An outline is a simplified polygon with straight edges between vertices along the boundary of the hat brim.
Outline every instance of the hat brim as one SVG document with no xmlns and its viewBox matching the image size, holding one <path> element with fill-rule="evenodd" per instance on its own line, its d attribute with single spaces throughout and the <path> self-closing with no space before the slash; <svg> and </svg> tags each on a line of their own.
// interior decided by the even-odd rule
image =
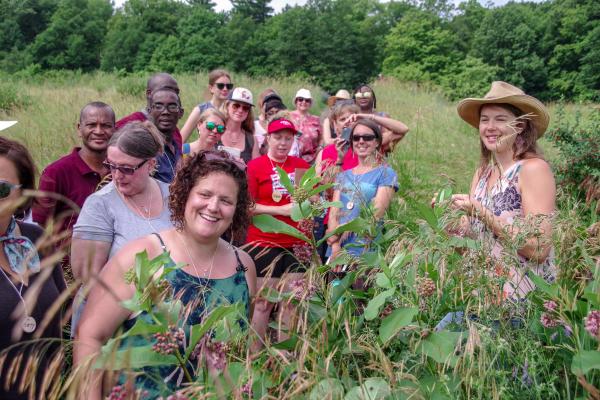
<svg viewBox="0 0 600 400">
<path fill-rule="evenodd" d="M 487 99 L 477 98 L 468 98 L 460 101 L 457 107 L 457 112 L 462 119 L 474 128 L 479 129 L 480 111 L 482 105 L 489 104 L 509 104 L 518 108 L 526 114 L 533 114 L 530 118 L 536 129 L 538 138 L 542 137 L 548 127 L 550 118 L 547 110 L 543 103 L 531 96 L 518 94 L 520 95 L 512 95 Z"/>
<path fill-rule="evenodd" d="M 16 124 L 19 121 L 0 121 L 0 131 L 4 130 Z"/>
</svg>

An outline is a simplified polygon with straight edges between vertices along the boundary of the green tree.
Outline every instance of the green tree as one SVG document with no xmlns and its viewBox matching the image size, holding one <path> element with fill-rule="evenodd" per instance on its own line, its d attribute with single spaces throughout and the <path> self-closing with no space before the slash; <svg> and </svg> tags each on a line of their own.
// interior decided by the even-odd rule
<svg viewBox="0 0 600 400">
<path fill-rule="evenodd" d="M 241 14 L 243 16 L 248 17 L 258 23 L 262 23 L 272 14 L 274 10 L 269 6 L 270 0 L 231 0 L 233 7 L 233 12 Z"/>
<path fill-rule="evenodd" d="M 386 37 L 385 58 L 383 62 L 383 69 L 384 73 L 392 75 L 402 80 L 422 82 L 427 81 L 439 82 L 439 78 L 444 74 L 445 70 L 455 64 L 459 58 L 459 54 L 456 50 L 456 37 L 447 29 L 443 26 L 440 18 L 430 13 L 418 10 L 413 10 L 406 14 L 402 20 L 394 27 Z"/>
<path fill-rule="evenodd" d="M 75 69 L 92 70 L 100 66 L 100 56 L 99 52 L 107 30 L 107 23 L 112 14 L 112 3 L 108 0 L 62 0 L 54 13 L 46 30 L 39 34 L 31 45 L 29 50 L 34 60 L 44 68 L 51 69 Z"/>
</svg>

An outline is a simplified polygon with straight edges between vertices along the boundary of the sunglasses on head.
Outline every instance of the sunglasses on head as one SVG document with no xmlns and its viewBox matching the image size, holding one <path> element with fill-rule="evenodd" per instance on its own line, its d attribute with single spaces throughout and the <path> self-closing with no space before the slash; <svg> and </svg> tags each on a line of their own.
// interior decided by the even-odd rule
<svg viewBox="0 0 600 400">
<path fill-rule="evenodd" d="M 222 89 L 226 88 L 229 90 L 233 89 L 234 86 L 233 83 L 216 83 L 215 86 L 220 90 L 224 90 Z"/>
<path fill-rule="evenodd" d="M 136 166 L 135 167 L 127 166 L 122 166 L 110 163 L 111 162 L 105 161 L 103 162 L 103 166 L 108 169 L 112 172 L 117 171 L 125 175 L 132 175 L 147 162 L 150 160 L 146 159 Z"/>
<path fill-rule="evenodd" d="M 156 103 L 152 105 L 152 108 L 158 112 L 163 112 L 165 109 L 172 113 L 178 112 L 180 111 L 180 107 L 179 105 L 175 103 L 171 103 L 167 105 L 165 105 L 161 103 Z"/>
<path fill-rule="evenodd" d="M 3 199 L 8 197 L 13 189 L 19 188 L 22 186 L 19 184 L 13 184 L 9 182 L 1 180 L 0 181 L 0 199 Z"/>
<path fill-rule="evenodd" d="M 203 151 L 199 153 L 200 157 L 207 161 L 224 161 L 230 163 L 234 165 L 243 172 L 245 172 L 247 168 L 246 164 L 234 158 L 232 155 L 225 151 L 219 150 L 206 150 L 208 151 Z"/>
<path fill-rule="evenodd" d="M 232 106 L 235 111 L 241 107 L 243 111 L 248 112 L 250 111 L 251 107 L 250 105 L 237 103 L 232 103 Z"/>
<path fill-rule="evenodd" d="M 305 98 L 301 97 L 300 97 L 296 98 L 297 103 L 298 102 L 302 102 L 311 103 L 312 101 L 312 99 Z"/>
<path fill-rule="evenodd" d="M 205 127 L 211 132 L 215 130 L 216 127 L 216 132 L 220 134 L 224 133 L 225 129 L 225 126 L 220 124 L 218 125 L 213 122 L 209 122 L 206 122 Z"/>
<path fill-rule="evenodd" d="M 370 92 L 358 92 L 356 93 L 355 94 L 355 98 L 359 99 L 362 98 L 370 98 L 372 97 L 372 93 Z"/>
<path fill-rule="evenodd" d="M 376 136 L 374 135 L 353 135 L 352 137 L 352 141 L 355 142 L 359 142 L 361 139 L 366 142 L 370 142 L 376 139 Z"/>
</svg>

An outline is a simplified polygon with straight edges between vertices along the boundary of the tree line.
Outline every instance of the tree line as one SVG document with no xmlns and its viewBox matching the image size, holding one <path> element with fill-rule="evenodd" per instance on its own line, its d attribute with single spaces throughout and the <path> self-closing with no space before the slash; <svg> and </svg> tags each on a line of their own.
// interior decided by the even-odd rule
<svg viewBox="0 0 600 400">
<path fill-rule="evenodd" d="M 596 0 L 550 0 L 539 3 L 509 3 L 501 7 L 483 6 L 476 0 L 468 0 L 456 6 L 449 0 L 410 0 L 381 3 L 374 0 L 311 0 L 305 5 L 285 8 L 275 16 L 268 0 L 234 0 L 232 11 L 217 13 L 211 0 L 130 0 L 116 10 L 110 0 L 0 0 L 0 69 L 6 73 L 35 74 L 50 70 L 115 71 L 121 73 L 153 71 L 190 72 L 222 67 L 254 76 L 296 76 L 308 79 L 329 91 L 352 87 L 382 74 L 403 80 L 436 84 L 451 98 L 483 94 L 492 79 L 506 80 L 545 100 L 557 99 L 600 101 L 600 3 Z"/>
</svg>

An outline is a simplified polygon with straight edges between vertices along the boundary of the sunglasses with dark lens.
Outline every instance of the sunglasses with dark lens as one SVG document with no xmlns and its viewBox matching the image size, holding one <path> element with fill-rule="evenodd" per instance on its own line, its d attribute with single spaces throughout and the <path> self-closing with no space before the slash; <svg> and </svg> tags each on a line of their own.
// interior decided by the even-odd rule
<svg viewBox="0 0 600 400">
<path fill-rule="evenodd" d="M 114 164 L 111 163 L 107 161 L 103 162 L 103 166 L 111 171 L 111 172 L 118 171 L 125 175 L 132 175 L 147 162 L 150 160 L 146 159 L 136 166 L 135 167 L 127 166 L 122 166 Z"/>
<path fill-rule="evenodd" d="M 0 199 L 3 199 L 8 197 L 13 189 L 19 188 L 22 186 L 19 184 L 13 184 L 9 182 L 1 180 L 0 181 Z"/>
<path fill-rule="evenodd" d="M 215 83 L 216 87 L 220 90 L 222 90 L 225 88 L 229 89 L 227 90 L 232 90 L 234 86 L 232 83 Z"/>
<path fill-rule="evenodd" d="M 362 98 L 370 98 L 372 97 L 372 93 L 370 92 L 358 92 L 356 93 L 355 94 L 355 98 L 359 99 Z"/>
<path fill-rule="evenodd" d="M 302 98 L 304 97 L 300 97 L 296 98 L 296 101 L 299 102 L 304 102 L 311 103 L 312 101 L 312 99 Z"/>
<path fill-rule="evenodd" d="M 180 111 L 180 107 L 179 105 L 175 103 L 171 103 L 167 105 L 165 105 L 161 103 L 156 103 L 152 105 L 152 108 L 158 112 L 163 112 L 165 109 L 172 113 L 178 112 Z"/>
<path fill-rule="evenodd" d="M 247 168 L 246 164 L 239 160 L 235 159 L 232 155 L 225 151 L 219 150 L 207 150 L 199 153 L 202 158 L 207 161 L 223 161 L 231 163 L 243 172 L 245 172 Z"/>
<path fill-rule="evenodd" d="M 376 139 L 376 136 L 374 135 L 353 135 L 352 137 L 352 141 L 355 142 L 359 142 L 361 139 L 366 142 L 370 142 Z"/>
<path fill-rule="evenodd" d="M 249 112 L 251 108 L 250 105 L 237 103 L 232 103 L 232 106 L 235 111 L 241 107 L 244 112 Z"/>
<path fill-rule="evenodd" d="M 208 121 L 205 125 L 208 130 L 212 132 L 216 127 L 216 132 L 220 134 L 224 133 L 225 129 L 225 126 L 223 125 L 218 125 L 213 122 Z"/>
</svg>

